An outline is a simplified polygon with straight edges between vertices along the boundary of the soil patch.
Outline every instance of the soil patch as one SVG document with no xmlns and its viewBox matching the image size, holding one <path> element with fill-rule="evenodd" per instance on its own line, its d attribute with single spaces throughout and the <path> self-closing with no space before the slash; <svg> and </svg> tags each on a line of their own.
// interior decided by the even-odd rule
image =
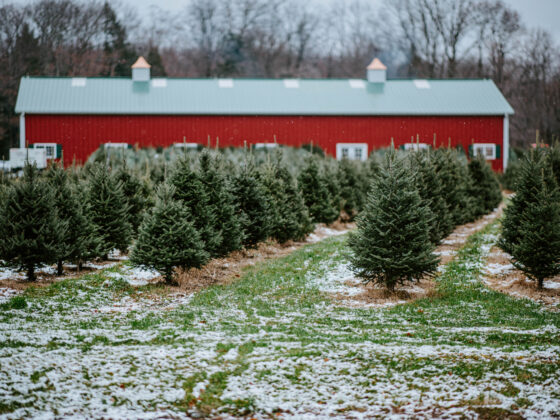
<svg viewBox="0 0 560 420">
<path fill-rule="evenodd" d="M 560 311 L 560 276 L 545 281 L 543 290 L 537 289 L 536 282 L 529 280 L 522 271 L 516 269 L 511 263 L 511 256 L 497 247 L 493 247 L 489 255 L 485 268 L 485 272 L 484 283 L 494 290 L 519 298 L 527 298 L 544 305 L 555 311 Z"/>
</svg>

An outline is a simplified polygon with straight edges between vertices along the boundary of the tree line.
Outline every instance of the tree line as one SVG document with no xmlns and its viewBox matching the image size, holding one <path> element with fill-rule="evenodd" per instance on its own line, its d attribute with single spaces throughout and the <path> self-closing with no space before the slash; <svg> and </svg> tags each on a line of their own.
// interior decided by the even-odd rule
<svg viewBox="0 0 560 420">
<path fill-rule="evenodd" d="M 0 153 L 5 156 L 9 147 L 18 145 L 18 121 L 14 108 L 20 78 L 25 75 L 66 76 L 130 76 L 130 66 L 138 55 L 144 55 L 152 66 L 153 76 L 186 77 L 364 77 L 365 67 L 375 54 L 389 66 L 389 78 L 492 78 L 516 110 L 511 122 L 511 144 L 524 147 L 533 141 L 536 129 L 548 143 L 560 134 L 560 91 L 559 48 L 546 30 L 527 28 L 518 12 L 499 0 L 387 0 L 378 8 L 364 0 L 329 2 L 302 2 L 295 0 L 189 0 L 181 12 L 173 14 L 155 7 L 143 20 L 136 10 L 121 3 L 96 0 L 37 0 L 25 3 L 5 1 L 0 3 Z"/>
</svg>

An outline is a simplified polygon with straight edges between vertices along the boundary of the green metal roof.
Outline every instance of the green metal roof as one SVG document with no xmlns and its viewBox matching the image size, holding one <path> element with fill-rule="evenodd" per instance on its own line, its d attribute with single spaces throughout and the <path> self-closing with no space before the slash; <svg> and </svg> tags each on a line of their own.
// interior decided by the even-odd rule
<svg viewBox="0 0 560 420">
<path fill-rule="evenodd" d="M 125 114 L 226 115 L 497 115 L 512 114 L 513 110 L 496 86 L 491 80 L 389 80 L 384 83 L 372 83 L 359 79 L 160 79 L 153 79 L 149 82 L 134 82 L 128 78 L 59 78 L 25 77 L 21 81 L 16 106 L 16 113 L 55 114 Z"/>
</svg>

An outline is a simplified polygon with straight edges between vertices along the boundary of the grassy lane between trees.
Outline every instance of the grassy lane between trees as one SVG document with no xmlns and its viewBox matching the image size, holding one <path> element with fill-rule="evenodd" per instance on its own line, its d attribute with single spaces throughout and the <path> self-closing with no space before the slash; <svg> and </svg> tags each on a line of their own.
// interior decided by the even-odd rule
<svg viewBox="0 0 560 420">
<path fill-rule="evenodd" d="M 43 415 L 127 418 L 209 415 L 297 418 L 335 416 L 355 418 L 394 415 L 436 418 L 448 414 L 501 418 L 511 414 L 531 418 L 560 416 L 560 316 L 528 300 L 517 300 L 488 289 L 479 281 L 486 256 L 497 239 L 499 224 L 495 221 L 469 239 L 456 258 L 440 270 L 436 296 L 386 309 L 339 307 L 320 287 L 347 263 L 346 234 L 301 248 L 290 255 L 247 269 L 239 281 L 229 285 L 212 287 L 192 296 L 169 295 L 162 286 L 151 285 L 134 288 L 118 277 L 123 265 L 77 279 L 64 280 L 45 288 L 33 288 L 3 305 L 0 314 L 0 416 L 8 419 Z"/>
</svg>

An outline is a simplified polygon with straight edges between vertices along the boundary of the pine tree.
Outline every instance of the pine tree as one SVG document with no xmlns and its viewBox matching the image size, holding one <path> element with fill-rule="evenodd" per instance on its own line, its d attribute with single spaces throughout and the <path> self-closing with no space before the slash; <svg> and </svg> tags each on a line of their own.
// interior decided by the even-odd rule
<svg viewBox="0 0 560 420">
<path fill-rule="evenodd" d="M 196 228 L 200 235 L 201 240 L 205 243 L 204 248 L 210 256 L 215 256 L 222 242 L 222 232 L 217 229 L 218 221 L 218 216 L 216 211 L 216 207 L 212 204 L 210 195 L 201 180 L 200 174 L 193 170 L 191 163 L 185 155 L 178 160 L 175 167 L 170 176 L 169 182 L 174 188 L 174 198 L 182 201 L 189 211 Z"/>
<path fill-rule="evenodd" d="M 356 273 L 366 281 L 382 284 L 392 291 L 396 285 L 427 275 L 433 274 L 437 268 L 438 258 L 433 254 L 434 246 L 430 241 L 429 232 L 431 213 L 429 209 L 422 201 L 416 188 L 413 176 L 405 167 L 402 161 L 398 160 L 395 153 L 390 151 L 387 155 L 381 172 L 372 184 L 365 208 L 357 220 L 358 230 L 349 237 L 349 245 L 353 252 L 351 262 Z"/>
<path fill-rule="evenodd" d="M 466 162 L 458 156 L 458 151 L 448 148 L 442 148 L 434 150 L 434 161 L 438 177 L 442 184 L 444 197 L 451 214 L 454 227 L 468 222 L 474 220 L 474 199 L 469 195 L 470 179 Z"/>
<path fill-rule="evenodd" d="M 517 178 L 516 190 L 516 194 L 512 197 L 511 202 L 504 210 L 504 216 L 502 220 L 502 232 L 499 245 L 504 251 L 512 255 L 522 239 L 522 235 L 520 228 L 525 214 L 529 205 L 537 201 L 536 196 L 537 192 L 542 188 L 542 182 L 544 182 L 548 190 L 554 190 L 556 182 L 548 164 L 547 164 L 545 152 L 541 149 L 536 149 L 521 161 L 520 172 Z M 544 180 L 542 180 L 538 174 L 544 174 Z"/>
<path fill-rule="evenodd" d="M 209 199 L 209 205 L 212 206 L 217 217 L 214 229 L 220 233 L 221 240 L 212 256 L 222 257 L 229 253 L 242 247 L 244 237 L 242 227 L 237 215 L 237 206 L 221 166 L 221 159 L 216 155 L 212 155 L 211 152 L 205 151 L 200 155 L 199 161 L 200 165 L 200 179 Z"/>
<path fill-rule="evenodd" d="M 477 218 L 490 212 L 500 204 L 502 198 L 500 186 L 495 174 L 486 161 L 481 155 L 478 155 L 470 161 L 468 167 L 471 180 L 469 193 L 472 198 L 474 203 L 473 210 L 473 217 Z"/>
<path fill-rule="evenodd" d="M 146 205 L 146 200 L 144 196 L 144 187 L 141 181 L 129 171 L 124 162 L 123 165 L 116 170 L 115 175 L 116 180 L 121 183 L 124 196 L 129 209 L 128 213 L 129 217 L 129 222 L 134 233 L 136 233 L 142 220 L 142 215 Z"/>
<path fill-rule="evenodd" d="M 83 207 L 79 200 L 77 195 L 71 186 L 67 173 L 61 165 L 57 164 L 53 164 L 47 172 L 47 178 L 54 194 L 54 202 L 59 218 L 68 225 L 64 234 L 56 244 L 57 270 L 58 275 L 63 275 L 63 261 L 76 261 L 83 252 L 87 240 L 87 225 L 87 221 L 83 211 Z"/>
<path fill-rule="evenodd" d="M 268 197 L 262 184 L 253 161 L 246 162 L 237 175 L 233 180 L 232 192 L 238 205 L 238 218 L 241 224 L 245 239 L 243 244 L 248 247 L 252 247 L 265 240 L 269 237 L 271 226 L 270 205 Z"/>
<path fill-rule="evenodd" d="M 432 159 L 430 151 L 416 151 L 409 154 L 411 163 L 411 169 L 415 175 L 414 178 L 416 187 L 422 200 L 428 207 L 432 213 L 432 217 L 430 223 L 430 239 L 433 244 L 436 245 L 453 230 L 453 223 L 443 192 L 443 186 L 439 179 Z"/>
<path fill-rule="evenodd" d="M 71 260 L 77 265 L 78 270 L 81 270 L 84 262 L 104 256 L 103 251 L 103 238 L 98 235 L 98 231 L 93 219 L 93 213 L 91 205 L 88 200 L 88 192 L 87 181 L 83 180 L 75 179 L 72 182 L 71 187 L 76 198 L 78 206 L 77 210 L 78 214 L 78 220 L 75 225 L 82 227 L 74 229 L 80 237 L 74 244 L 74 249 L 71 256 Z"/>
<path fill-rule="evenodd" d="M 303 198 L 308 210 L 312 221 L 319 223 L 331 223 L 338 218 L 339 212 L 329 191 L 327 182 L 321 174 L 317 158 L 313 156 L 308 158 L 304 167 L 301 171 L 298 178 L 298 184 L 302 193 Z"/>
<path fill-rule="evenodd" d="M 275 162 L 265 165 L 262 170 L 261 179 L 270 203 L 271 231 L 271 236 L 281 243 L 291 240 L 301 240 L 314 229 L 311 221 L 301 193 L 293 176 L 286 167 L 282 164 L 280 155 L 277 155 Z"/>
<path fill-rule="evenodd" d="M 55 205 L 53 193 L 48 183 L 40 177 L 39 171 L 35 165 L 26 164 L 22 178 L 11 185 L 4 194 L 4 200 L 0 204 L 0 259 L 4 260 L 7 266 L 27 270 L 27 281 L 35 281 L 35 269 L 44 264 L 50 264 L 57 261 L 57 245 L 66 232 L 67 224 L 59 219 Z"/>
<path fill-rule="evenodd" d="M 122 190 L 122 184 L 118 182 L 105 165 L 99 164 L 94 164 L 91 168 L 87 188 L 87 200 L 91 216 L 97 235 L 101 240 L 100 253 L 106 259 L 110 251 L 117 249 L 122 252 L 126 252 L 131 240 L 132 229 L 129 220 L 128 212 L 129 208 Z"/>
<path fill-rule="evenodd" d="M 346 159 L 344 159 L 339 162 L 337 176 L 340 186 L 340 197 L 342 209 L 349 220 L 353 220 L 357 214 L 363 207 L 365 195 L 363 193 L 363 183 L 356 163 Z"/>
<path fill-rule="evenodd" d="M 558 185 L 560 185 L 560 142 L 557 140 L 547 153 L 547 159 L 551 168 L 555 178 Z"/>
<path fill-rule="evenodd" d="M 539 289 L 543 288 L 544 279 L 560 274 L 560 193 L 556 184 L 548 182 L 552 174 L 545 175 L 545 168 L 542 168 L 540 177 L 537 173 L 532 176 L 536 179 L 536 187 L 533 191 L 532 201 L 528 202 L 521 216 L 518 228 L 519 242 L 511 247 L 514 266 L 521 270 L 530 278 L 536 281 Z"/>
<path fill-rule="evenodd" d="M 144 218 L 139 230 L 139 236 L 132 251 L 130 260 L 133 265 L 148 267 L 157 270 L 163 274 L 168 284 L 174 284 L 173 279 L 174 268 L 179 267 L 186 269 L 193 267 L 198 268 L 208 261 L 209 255 L 204 249 L 205 243 L 201 240 L 200 235 L 195 226 L 188 208 L 184 203 L 173 198 L 175 194 L 174 187 L 162 183 L 158 189 L 155 206 L 148 211 Z"/>
</svg>

